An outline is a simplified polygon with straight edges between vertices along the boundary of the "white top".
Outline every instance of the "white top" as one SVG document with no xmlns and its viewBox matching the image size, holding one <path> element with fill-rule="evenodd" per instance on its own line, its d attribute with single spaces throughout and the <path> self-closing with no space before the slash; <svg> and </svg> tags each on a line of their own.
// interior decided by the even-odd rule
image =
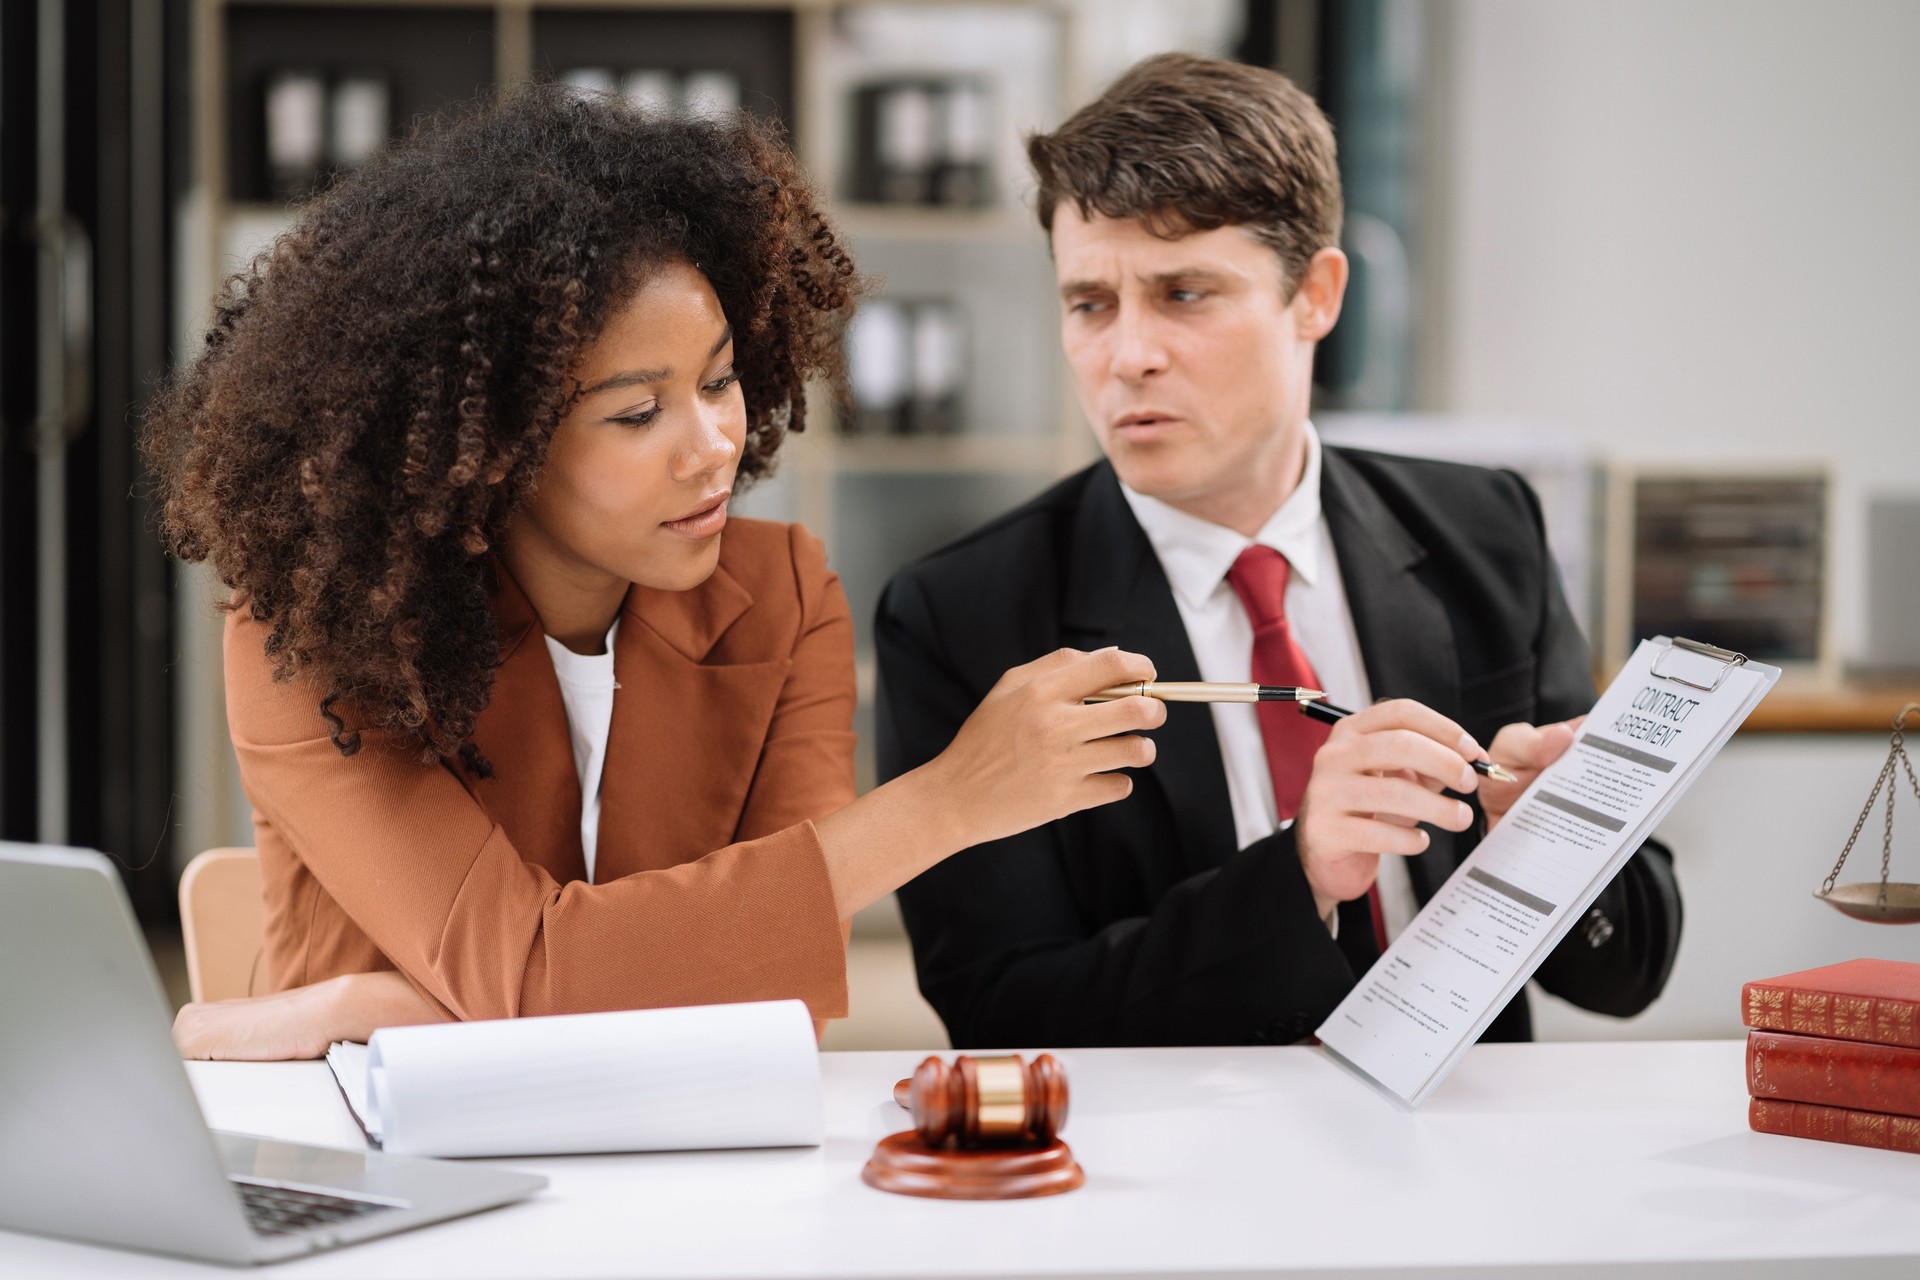
<svg viewBox="0 0 1920 1280">
<path fill-rule="evenodd" d="M 1264 545 L 1282 554 L 1291 566 L 1283 605 L 1294 638 L 1311 663 L 1319 685 L 1334 704 L 1357 710 L 1372 703 L 1371 691 L 1333 545 L 1320 503 L 1322 448 L 1311 422 L 1303 424 L 1307 454 L 1299 485 L 1252 539 L 1122 486 L 1123 493 L 1153 547 L 1171 587 L 1203 681 L 1242 682 L 1250 680 L 1254 629 L 1227 575 L 1239 555 L 1251 545 Z M 1214 703 L 1211 708 L 1231 799 L 1239 848 L 1243 848 L 1281 828 L 1255 705 Z M 1378 871 L 1383 913 L 1391 939 L 1417 914 L 1418 903 L 1403 859 L 1383 856 Z"/>
<path fill-rule="evenodd" d="M 881 1135 L 911 1124 L 889 1095 L 928 1051 L 821 1054 L 827 1140 L 821 1148 L 512 1160 L 503 1165 L 552 1179 L 532 1201 L 300 1260 L 290 1277 L 676 1277 L 680 1280 L 941 1275 L 1052 1277 L 1383 1274 L 1633 1277 L 1911 1277 L 1920 1245 L 1920 1156 L 1748 1132 L 1742 1040 L 1692 1043 L 1615 1042 L 1478 1045 L 1422 1109 L 1410 1115 L 1312 1047 L 1056 1050 L 1072 1085 L 1065 1139 L 1088 1176 L 1082 1189 L 1033 1201 L 949 1203 L 883 1194 L 860 1183 L 859 1171 Z M 185 1063 L 212 1127 L 357 1150 L 365 1145 L 324 1063 Z M 44 1280 L 144 1276 L 234 1278 L 232 1269 L 0 1232 L 0 1272 Z"/>
<path fill-rule="evenodd" d="M 566 710 L 572 750 L 582 798 L 581 835 L 587 882 L 594 881 L 597 835 L 601 803 L 600 794 L 615 692 L 619 687 L 614 670 L 614 646 L 619 623 L 618 616 L 604 639 L 604 653 L 593 655 L 577 654 L 550 635 L 545 637 Z"/>
</svg>

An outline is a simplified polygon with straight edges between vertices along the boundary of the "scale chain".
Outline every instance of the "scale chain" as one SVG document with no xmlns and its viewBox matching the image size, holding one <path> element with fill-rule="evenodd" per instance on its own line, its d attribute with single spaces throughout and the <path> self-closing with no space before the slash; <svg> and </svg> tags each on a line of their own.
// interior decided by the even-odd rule
<svg viewBox="0 0 1920 1280">
<path fill-rule="evenodd" d="M 1895 768 L 1891 756 L 1883 767 L 1864 807 L 1838 859 L 1823 883 L 1821 891 L 1823 896 L 1831 892 L 1846 861 L 1872 811 L 1882 789 Z"/>
<path fill-rule="evenodd" d="M 1886 903 L 1893 829 L 1894 806 L 1897 795 L 1897 778 L 1892 777 L 1894 760 L 1891 755 L 1886 766 L 1889 777 L 1885 810 L 1883 841 L 1883 854 L 1877 902 L 1881 909 L 1885 909 Z M 1904 750 L 1900 754 L 1904 759 Z"/>
<path fill-rule="evenodd" d="M 1883 907 L 1887 891 L 1886 887 L 1889 877 L 1890 855 L 1892 842 L 1891 819 L 1892 797 L 1894 788 L 1890 785 L 1886 835 L 1884 839 L 1880 897 Z M 1893 735 L 1897 744 L 1900 761 L 1917 801 L 1920 801 L 1920 778 L 1916 778 L 1911 760 L 1905 751 L 1898 721 Z M 1900 719 L 1904 720 L 1904 710 Z"/>
<path fill-rule="evenodd" d="M 1893 814 L 1898 771 L 1904 770 L 1916 798 L 1920 802 L 1920 780 L 1904 747 L 1904 723 L 1909 714 L 1920 712 L 1920 704 L 1909 703 L 1894 716 L 1890 742 L 1890 752 L 1862 811 L 1834 866 L 1822 884 L 1821 897 L 1832 892 L 1840 872 L 1863 830 L 1883 787 L 1888 791 L 1884 823 L 1882 862 L 1878 898 L 1879 906 L 1885 910 L 1893 834 Z"/>
</svg>

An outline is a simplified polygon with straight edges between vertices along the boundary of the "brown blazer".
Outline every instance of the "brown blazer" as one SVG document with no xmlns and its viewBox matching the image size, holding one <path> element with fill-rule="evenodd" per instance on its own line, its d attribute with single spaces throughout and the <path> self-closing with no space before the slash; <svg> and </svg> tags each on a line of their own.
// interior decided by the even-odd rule
<svg viewBox="0 0 1920 1280">
<path fill-rule="evenodd" d="M 420 764 L 415 747 L 392 733 L 365 731 L 359 753 L 344 758 L 330 741 L 311 683 L 274 683 L 261 645 L 268 630 L 239 610 L 226 623 L 225 658 L 229 726 L 254 818 L 264 881 L 267 989 L 280 990 L 343 974 L 396 968 L 455 1017 L 471 1019 L 800 997 L 818 1020 L 846 1015 L 845 940 L 813 821 L 853 799 L 853 634 L 846 600 L 818 541 L 798 527 L 734 519 L 725 532 L 718 570 L 690 592 L 631 588 L 615 644 L 616 692 L 603 782 L 596 883 L 586 883 L 579 831 L 581 800 L 562 699 L 540 625 L 526 597 L 502 568 L 493 599 L 503 658 L 474 739 L 495 773 L 479 780 L 454 763 Z"/>
</svg>

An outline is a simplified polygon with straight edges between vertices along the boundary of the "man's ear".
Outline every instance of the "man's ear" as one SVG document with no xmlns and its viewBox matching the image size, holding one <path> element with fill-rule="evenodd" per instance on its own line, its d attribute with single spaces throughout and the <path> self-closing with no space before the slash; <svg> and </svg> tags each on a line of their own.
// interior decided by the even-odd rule
<svg viewBox="0 0 1920 1280">
<path fill-rule="evenodd" d="M 1316 252 L 1310 260 L 1290 304 L 1296 314 L 1300 338 L 1311 341 L 1323 339 L 1331 330 L 1339 317 L 1350 270 L 1347 256 L 1339 248 L 1327 247 Z"/>
</svg>

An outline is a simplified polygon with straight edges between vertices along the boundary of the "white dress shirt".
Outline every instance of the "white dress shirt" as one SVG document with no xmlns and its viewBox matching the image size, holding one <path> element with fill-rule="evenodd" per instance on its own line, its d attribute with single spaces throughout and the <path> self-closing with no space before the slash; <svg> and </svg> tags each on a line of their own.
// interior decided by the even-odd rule
<svg viewBox="0 0 1920 1280">
<path fill-rule="evenodd" d="M 577 654 L 550 635 L 545 637 L 563 699 L 582 800 L 581 835 L 587 882 L 594 882 L 598 824 L 601 805 L 600 793 L 615 693 L 614 648 L 619 622 L 617 618 L 605 637 L 603 654 L 592 655 Z"/>
<path fill-rule="evenodd" d="M 1307 454 L 1300 482 L 1253 539 L 1122 486 L 1123 494 L 1153 547 L 1172 590 L 1203 681 L 1243 682 L 1250 680 L 1254 629 L 1227 575 L 1238 556 L 1252 544 L 1278 551 L 1291 566 L 1283 604 L 1291 631 L 1332 703 L 1356 710 L 1371 704 L 1371 692 L 1330 533 L 1321 509 L 1322 449 L 1311 422 L 1303 424 Z M 1227 779 L 1239 847 L 1243 848 L 1281 828 L 1255 705 L 1213 703 L 1211 709 Z M 1382 906 L 1389 937 L 1397 936 L 1419 907 L 1403 859 L 1383 855 L 1379 872 Z"/>
</svg>

